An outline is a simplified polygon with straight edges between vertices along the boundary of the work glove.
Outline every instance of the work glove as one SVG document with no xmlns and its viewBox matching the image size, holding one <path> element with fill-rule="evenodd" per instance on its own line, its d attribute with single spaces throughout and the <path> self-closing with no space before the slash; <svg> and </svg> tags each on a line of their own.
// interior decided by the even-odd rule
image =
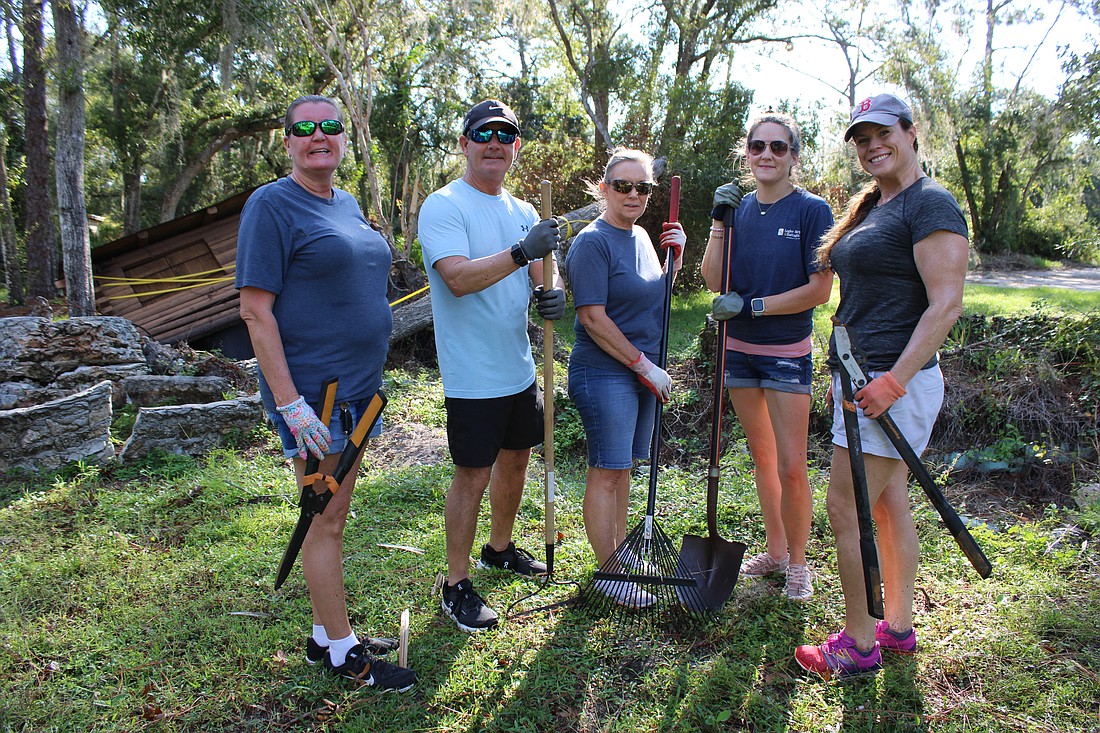
<svg viewBox="0 0 1100 733">
<path fill-rule="evenodd" d="M 649 389 L 658 399 L 662 403 L 667 403 L 671 395 L 672 382 L 668 373 L 663 369 L 655 365 L 645 356 L 644 352 L 640 352 L 639 357 L 629 365 L 630 369 L 636 373 L 639 381 Z"/>
<path fill-rule="evenodd" d="M 728 320 L 737 317 L 744 311 L 745 305 L 744 299 L 735 291 L 731 291 L 715 297 L 712 303 L 712 317 L 718 321 Z"/>
<path fill-rule="evenodd" d="M 863 411 L 864 415 L 870 418 L 878 418 L 891 407 L 896 401 L 908 392 L 896 381 L 891 372 L 887 371 L 872 380 L 854 395 L 856 402 Z"/>
<path fill-rule="evenodd" d="M 686 244 L 686 236 L 680 223 L 678 222 L 665 222 L 662 226 L 663 231 L 659 241 L 662 248 L 669 250 L 674 259 L 673 260 L 675 266 L 678 270 L 682 263 L 683 252 Z"/>
<path fill-rule="evenodd" d="M 299 396 L 296 400 L 284 406 L 276 406 L 276 410 L 283 418 L 296 440 L 299 451 L 299 457 L 305 460 L 307 450 L 319 459 L 323 459 L 327 448 L 331 442 L 331 437 L 327 426 L 322 423 L 315 412 L 308 404 L 303 397 Z"/>
<path fill-rule="evenodd" d="M 546 320 L 557 320 L 564 316 L 566 300 L 564 291 L 559 288 L 553 288 L 545 292 L 542 286 L 537 286 L 533 292 L 533 297 L 536 302 L 536 308 L 540 316 Z"/>
<path fill-rule="evenodd" d="M 559 221 L 555 218 L 548 218 L 540 221 L 531 228 L 527 235 L 519 244 L 521 250 L 525 258 L 529 261 L 543 259 L 548 253 L 557 249 L 559 245 Z"/>
<path fill-rule="evenodd" d="M 726 209 L 737 209 L 740 205 L 743 194 L 739 185 L 735 182 L 730 182 L 719 186 L 715 191 L 713 197 L 713 204 L 712 217 L 724 222 L 725 216 Z"/>
</svg>

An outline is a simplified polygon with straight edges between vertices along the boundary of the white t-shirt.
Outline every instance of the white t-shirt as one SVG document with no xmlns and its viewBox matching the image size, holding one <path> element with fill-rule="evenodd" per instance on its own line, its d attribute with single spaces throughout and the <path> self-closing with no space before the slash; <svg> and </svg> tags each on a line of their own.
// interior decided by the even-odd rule
<svg viewBox="0 0 1100 733">
<path fill-rule="evenodd" d="M 429 278 L 437 353 L 445 396 L 458 398 L 481 399 L 513 395 L 529 387 L 535 379 L 535 366 L 527 331 L 527 318 L 531 289 L 527 268 L 522 268 L 480 292 L 456 298 L 434 266 L 440 259 L 456 255 L 474 260 L 506 250 L 522 239 L 539 219 L 534 207 L 513 197 L 505 191 L 498 195 L 487 195 L 459 178 L 427 197 L 420 211 L 418 227 L 425 268 Z"/>
</svg>

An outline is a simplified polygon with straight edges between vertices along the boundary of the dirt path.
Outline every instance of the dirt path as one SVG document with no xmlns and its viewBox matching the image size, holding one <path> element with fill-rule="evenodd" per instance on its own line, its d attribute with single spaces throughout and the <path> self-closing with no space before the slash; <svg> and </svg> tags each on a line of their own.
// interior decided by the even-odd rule
<svg viewBox="0 0 1100 733">
<path fill-rule="evenodd" d="M 1100 292 L 1100 267 L 1081 267 L 1056 270 L 1027 270 L 1015 271 L 969 272 L 966 278 L 968 282 L 1005 287 L 1034 287 L 1041 286 Z"/>
</svg>

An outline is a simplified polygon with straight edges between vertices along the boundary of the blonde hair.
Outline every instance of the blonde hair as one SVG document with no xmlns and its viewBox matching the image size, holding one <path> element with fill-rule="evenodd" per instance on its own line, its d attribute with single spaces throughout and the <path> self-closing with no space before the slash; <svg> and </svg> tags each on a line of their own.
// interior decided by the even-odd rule
<svg viewBox="0 0 1100 733">
<path fill-rule="evenodd" d="M 642 151 L 619 146 L 612 149 L 602 177 L 600 181 L 586 181 L 586 190 L 596 201 L 601 211 L 606 210 L 606 198 L 599 184 L 611 181 L 611 171 L 619 164 L 625 162 L 636 162 L 643 166 L 648 180 L 652 180 L 654 176 L 653 166 L 654 160 L 652 156 Z"/>
</svg>

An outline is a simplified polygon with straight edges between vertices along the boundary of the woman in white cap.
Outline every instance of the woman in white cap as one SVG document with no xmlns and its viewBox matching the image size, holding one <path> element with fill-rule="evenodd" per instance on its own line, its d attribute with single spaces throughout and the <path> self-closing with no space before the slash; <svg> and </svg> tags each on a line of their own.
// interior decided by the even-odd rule
<svg viewBox="0 0 1100 733">
<path fill-rule="evenodd" d="M 865 99 L 854 108 L 844 139 L 853 141 L 861 167 L 874 179 L 851 201 L 842 219 L 826 236 L 819 251 L 819 263 L 839 275 L 841 300 L 835 317 L 855 336 L 871 381 L 855 395 L 870 503 L 877 527 L 886 619 L 877 622 L 867 611 L 851 466 L 839 398 L 835 399 L 832 433 L 834 448 L 826 506 L 835 538 L 845 605 L 845 628 L 819 645 L 798 646 L 795 657 L 799 665 L 828 679 L 877 672 L 881 667 L 881 650 L 911 654 L 918 648 L 911 614 L 919 548 L 907 491 L 907 468 L 875 419 L 887 410 L 918 455 L 926 447 L 945 392 L 937 352 L 960 313 L 968 252 L 967 228 L 963 212 L 952 195 L 925 174 L 919 165 L 917 136 L 909 106 L 895 95 L 883 94 Z M 835 342 L 829 347 L 833 395 L 840 395 L 839 368 Z"/>
</svg>

